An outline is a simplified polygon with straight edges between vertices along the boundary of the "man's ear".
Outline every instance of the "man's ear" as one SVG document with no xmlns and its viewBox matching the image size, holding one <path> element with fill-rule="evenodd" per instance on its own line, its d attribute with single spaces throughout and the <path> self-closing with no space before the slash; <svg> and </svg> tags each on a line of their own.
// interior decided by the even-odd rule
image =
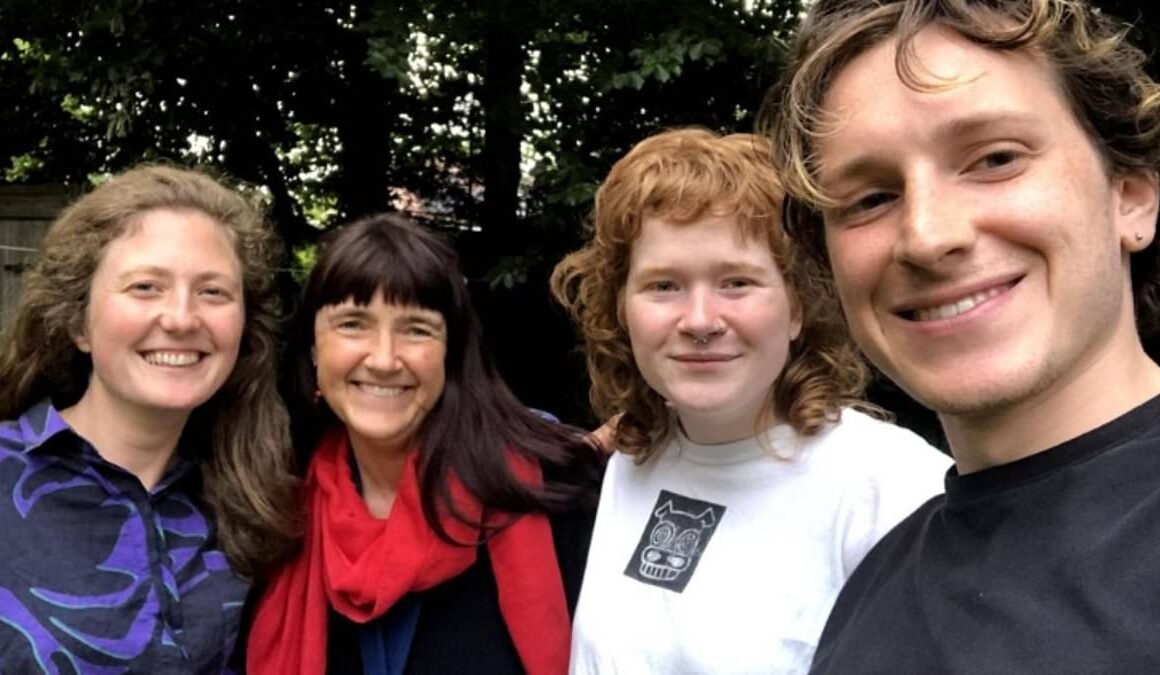
<svg viewBox="0 0 1160 675">
<path fill-rule="evenodd" d="M 1152 242 L 1156 234 L 1156 222 L 1160 201 L 1160 181 L 1155 171 L 1136 171 L 1114 177 L 1112 186 L 1114 191 L 1116 227 L 1123 250 L 1132 253 L 1142 250 Z"/>
</svg>

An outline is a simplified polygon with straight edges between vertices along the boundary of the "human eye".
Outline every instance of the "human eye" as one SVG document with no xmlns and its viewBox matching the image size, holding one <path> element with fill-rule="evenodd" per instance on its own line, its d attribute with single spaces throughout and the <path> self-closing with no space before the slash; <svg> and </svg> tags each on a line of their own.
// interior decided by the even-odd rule
<svg viewBox="0 0 1160 675">
<path fill-rule="evenodd" d="M 1017 160 L 1017 154 L 1013 151 L 1001 151 L 988 154 L 977 163 L 981 168 L 995 168 L 1009 164 Z"/>
<path fill-rule="evenodd" d="M 334 328 L 340 332 L 356 332 L 365 327 L 365 322 L 361 317 L 353 316 L 342 316 L 336 318 L 332 324 Z"/>
<path fill-rule="evenodd" d="M 431 325 L 421 322 L 411 322 L 404 327 L 404 334 L 417 338 L 426 338 L 435 337 L 437 333 L 436 329 Z"/>
<path fill-rule="evenodd" d="M 678 290 L 678 285 L 673 280 L 658 279 L 650 282 L 645 285 L 645 290 L 653 292 L 664 293 L 673 292 Z"/>
<path fill-rule="evenodd" d="M 232 301 L 235 295 L 228 289 L 224 287 L 215 285 L 209 285 L 200 289 L 199 294 L 213 302 L 224 303 Z"/>
<path fill-rule="evenodd" d="M 1023 165 L 1027 153 L 1018 148 L 1006 146 L 1001 146 L 988 150 L 968 165 L 966 172 L 986 179 L 997 180 L 1017 174 Z"/>
<path fill-rule="evenodd" d="M 127 291 L 132 295 L 136 297 L 152 297 L 158 295 L 161 291 L 161 287 L 159 283 L 155 281 L 146 279 L 131 281 L 127 287 Z"/>
<path fill-rule="evenodd" d="M 440 312 L 423 308 L 416 308 L 412 311 L 404 312 L 393 322 L 394 330 L 403 337 L 416 340 L 440 339 L 446 331 L 445 320 Z"/>
<path fill-rule="evenodd" d="M 881 192 L 873 192 L 860 197 L 846 209 L 853 214 L 871 211 L 890 203 L 894 200 L 895 195 L 887 192 L 879 191 Z"/>
<path fill-rule="evenodd" d="M 832 209 L 826 211 L 826 220 L 839 224 L 856 223 L 872 217 L 893 203 L 897 198 L 896 193 L 880 190 L 862 193 Z"/>
<path fill-rule="evenodd" d="M 722 286 L 726 289 L 731 289 L 738 290 L 754 286 L 756 283 L 753 279 L 744 277 L 734 277 L 726 279 L 722 282 Z"/>
</svg>

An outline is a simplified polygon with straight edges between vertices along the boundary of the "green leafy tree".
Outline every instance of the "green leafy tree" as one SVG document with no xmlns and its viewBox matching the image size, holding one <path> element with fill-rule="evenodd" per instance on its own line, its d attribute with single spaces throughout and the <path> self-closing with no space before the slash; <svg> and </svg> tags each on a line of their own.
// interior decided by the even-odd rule
<svg viewBox="0 0 1160 675">
<path fill-rule="evenodd" d="M 325 227 L 371 212 L 399 208 L 452 234 L 476 287 L 493 342 L 519 390 L 562 388 L 544 380 L 526 356 L 542 351 L 559 357 L 573 344 L 572 333 L 546 300 L 545 278 L 553 262 L 580 242 L 592 194 L 613 161 L 643 137 L 669 126 L 697 124 L 723 131 L 748 130 L 764 90 L 772 83 L 801 7 L 797 0 L 487 0 L 203 0 L 181 3 L 164 0 L 2 0 L 0 9 L 0 157 L 6 182 L 62 182 L 78 184 L 148 159 L 169 159 L 214 168 L 265 194 L 274 220 L 302 262 L 310 260 L 308 246 Z M 561 410 L 580 405 L 582 386 L 572 381 L 567 399 L 545 402 Z"/>
</svg>

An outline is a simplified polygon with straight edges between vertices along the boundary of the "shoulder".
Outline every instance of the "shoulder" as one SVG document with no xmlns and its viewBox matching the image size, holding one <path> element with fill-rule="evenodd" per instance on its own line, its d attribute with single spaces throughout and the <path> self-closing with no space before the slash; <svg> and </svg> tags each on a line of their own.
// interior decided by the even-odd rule
<svg viewBox="0 0 1160 675">
<path fill-rule="evenodd" d="M 834 489 L 841 491 L 842 510 L 846 513 L 848 537 L 870 537 L 860 543 L 852 542 L 855 549 L 865 548 L 917 507 L 943 491 L 946 474 L 952 463 L 949 457 L 910 431 L 852 409 L 844 409 L 840 420 L 819 436 L 810 461 L 816 469 L 827 476 Z"/>
<path fill-rule="evenodd" d="M 857 599 L 871 589 L 882 586 L 888 577 L 905 576 L 914 570 L 907 569 L 922 552 L 921 542 L 930 530 L 929 523 L 938 518 L 946 503 L 940 498 L 931 498 L 919 504 L 878 531 L 860 541 L 847 541 L 856 550 L 846 550 L 845 561 L 848 578 L 839 596 L 838 605 L 857 604 Z M 841 612 L 839 607 L 835 607 L 832 617 Z"/>
<path fill-rule="evenodd" d="M 21 453 L 27 449 L 28 445 L 28 440 L 26 435 L 22 431 L 19 419 L 0 422 L 0 456 Z"/>
<path fill-rule="evenodd" d="M 18 418 L 0 422 L 0 454 L 15 454 L 24 453 L 44 443 L 53 436 L 70 429 L 47 398 L 27 408 Z"/>
<path fill-rule="evenodd" d="M 639 483 L 638 475 L 642 469 L 636 462 L 636 458 L 617 450 L 608 458 L 600 489 L 602 503 L 606 501 L 609 495 L 615 494 L 625 489 L 630 489 Z"/>
<path fill-rule="evenodd" d="M 851 565 L 850 569 L 863 575 L 863 579 L 868 576 L 872 577 L 884 572 L 888 573 L 896 571 L 901 562 L 918 553 L 916 543 L 930 531 L 928 525 L 933 519 L 937 519 L 945 507 L 945 500 L 941 495 L 931 497 L 919 502 L 905 512 L 899 514 L 876 533 L 873 539 L 862 553 L 862 566 Z"/>
<path fill-rule="evenodd" d="M 609 456 L 606 468 L 606 473 L 622 474 L 631 472 L 637 467 L 636 458 L 617 449 Z"/>
<path fill-rule="evenodd" d="M 625 453 L 617 449 L 609 457 L 605 471 L 602 491 L 626 481 L 631 484 L 646 480 L 652 477 L 671 477 L 680 464 L 676 459 L 679 453 L 673 451 L 678 444 L 673 437 L 662 442 L 644 461 L 640 461 L 638 456 Z"/>
<path fill-rule="evenodd" d="M 952 463 L 951 458 L 927 442 L 912 431 L 869 415 L 856 409 L 848 408 L 842 410 L 840 419 L 818 435 L 816 443 L 830 459 L 841 462 L 852 470 L 871 476 L 894 472 L 919 473 L 936 473 L 941 478 Z"/>
</svg>

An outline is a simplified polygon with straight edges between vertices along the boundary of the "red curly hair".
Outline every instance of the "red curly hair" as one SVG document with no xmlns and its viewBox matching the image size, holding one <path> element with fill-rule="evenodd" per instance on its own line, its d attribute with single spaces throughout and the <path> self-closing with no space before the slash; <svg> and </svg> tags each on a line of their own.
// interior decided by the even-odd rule
<svg viewBox="0 0 1160 675">
<path fill-rule="evenodd" d="M 674 419 L 663 398 L 646 383 L 635 363 L 623 313 L 623 298 L 632 248 L 646 216 L 657 216 L 679 223 L 692 223 L 708 213 L 734 215 L 740 232 L 748 240 L 766 242 L 784 277 L 793 303 L 802 312 L 802 334 L 792 342 L 785 368 L 770 388 L 770 410 L 802 435 L 811 435 L 838 417 L 843 406 L 860 401 L 868 378 L 867 368 L 850 340 L 831 286 L 810 257 L 800 255 L 780 226 L 781 184 L 770 163 L 770 146 L 764 138 L 749 134 L 718 135 L 705 129 L 669 130 L 642 141 L 615 164 L 597 192 L 593 217 L 593 236 L 587 245 L 560 261 L 551 277 L 551 292 L 577 322 L 583 339 L 591 385 L 589 398 L 598 416 L 620 415 L 613 440 L 617 448 L 643 462 L 671 433 Z"/>
</svg>

